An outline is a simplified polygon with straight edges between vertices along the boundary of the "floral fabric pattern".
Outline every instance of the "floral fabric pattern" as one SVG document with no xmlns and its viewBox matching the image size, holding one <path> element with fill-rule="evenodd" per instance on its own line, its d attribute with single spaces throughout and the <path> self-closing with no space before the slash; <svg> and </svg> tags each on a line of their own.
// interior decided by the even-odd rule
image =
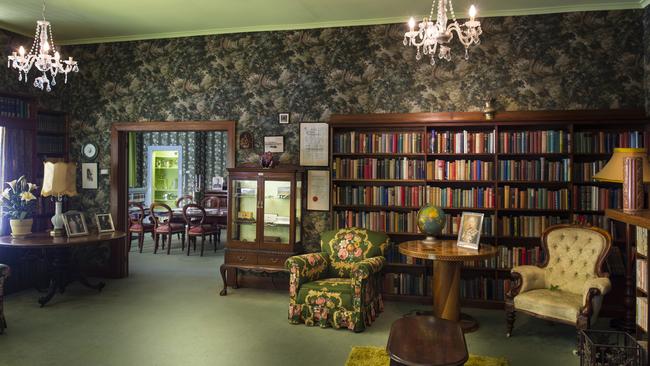
<svg viewBox="0 0 650 366">
<path fill-rule="evenodd" d="M 323 232 L 321 239 L 323 252 L 290 257 L 285 264 L 290 272 L 290 301 L 288 315 L 289 321 L 293 324 L 317 325 L 324 327 L 346 328 L 358 332 L 362 331 L 373 322 L 379 312 L 383 311 L 383 304 L 379 290 L 379 274 L 387 260 L 382 256 L 389 239 L 386 235 L 357 228 L 350 228 L 336 231 Z"/>
</svg>

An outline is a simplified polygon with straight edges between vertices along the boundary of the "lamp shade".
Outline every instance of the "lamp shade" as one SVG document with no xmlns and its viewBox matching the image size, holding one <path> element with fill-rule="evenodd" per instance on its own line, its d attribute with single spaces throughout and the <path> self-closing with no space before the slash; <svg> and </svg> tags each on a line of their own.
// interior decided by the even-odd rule
<svg viewBox="0 0 650 366">
<path fill-rule="evenodd" d="M 647 153 L 645 148 L 615 148 L 612 156 L 605 166 L 596 174 L 592 177 L 596 180 L 606 182 L 623 183 L 624 179 L 624 171 L 625 159 L 631 157 L 638 157 L 642 159 L 643 183 L 650 183 L 650 164 L 648 160 Z"/>
<path fill-rule="evenodd" d="M 45 197 L 50 196 L 61 196 L 65 195 L 69 196 L 73 196 L 77 195 L 76 186 L 76 163 L 70 163 L 58 162 L 54 163 L 50 162 L 44 162 L 44 175 L 41 195 Z"/>
</svg>

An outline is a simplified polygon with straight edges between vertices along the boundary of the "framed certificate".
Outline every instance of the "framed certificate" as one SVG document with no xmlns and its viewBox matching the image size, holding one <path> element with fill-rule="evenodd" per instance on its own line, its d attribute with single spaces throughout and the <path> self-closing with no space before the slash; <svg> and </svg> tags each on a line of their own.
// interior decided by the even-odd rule
<svg viewBox="0 0 650 366">
<path fill-rule="evenodd" d="M 318 211 L 329 211 L 330 179 L 329 174 L 330 174 L 329 170 L 307 170 L 307 210 Z"/>
<path fill-rule="evenodd" d="M 318 123 L 300 123 L 300 166 L 328 166 L 329 126 L 327 123 L 316 122 Z"/>
</svg>

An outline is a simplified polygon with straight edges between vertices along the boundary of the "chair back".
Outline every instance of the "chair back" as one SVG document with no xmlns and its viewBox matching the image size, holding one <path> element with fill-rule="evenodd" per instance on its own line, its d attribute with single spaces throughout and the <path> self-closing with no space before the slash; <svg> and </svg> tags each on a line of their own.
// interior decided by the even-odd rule
<svg viewBox="0 0 650 366">
<path fill-rule="evenodd" d="M 592 278 L 607 276 L 603 271 L 603 265 L 611 246 L 611 235 L 606 231 L 596 227 L 563 224 L 552 226 L 546 229 L 542 235 L 543 248 L 546 254 L 545 262 L 541 265 L 546 269 L 546 288 L 555 288 L 581 295 L 584 293 L 584 282 Z"/>
<path fill-rule="evenodd" d="M 329 275 L 333 277 L 341 277 L 348 278 L 354 264 L 364 259 L 379 256 L 383 256 L 385 249 L 389 242 L 388 236 L 382 233 L 371 231 L 362 228 L 353 227 L 336 230 L 332 230 L 326 231 L 321 234 L 321 250 L 326 253 L 330 259 L 330 264 Z"/>
<path fill-rule="evenodd" d="M 184 195 L 182 196 L 176 200 L 176 206 L 177 208 L 181 208 L 186 204 L 190 203 L 194 203 L 194 200 L 192 195 Z"/>
<path fill-rule="evenodd" d="M 191 226 L 199 226 L 203 225 L 206 219 L 206 214 L 205 210 L 202 206 L 192 203 L 193 204 L 188 204 L 183 207 L 183 217 L 187 225 Z M 199 216 L 193 215 L 189 215 L 187 211 L 190 211 L 193 210 L 196 212 L 200 212 L 200 221 Z"/>
<path fill-rule="evenodd" d="M 133 201 L 129 201 L 128 205 L 129 227 L 136 225 L 142 226 L 145 215 L 145 208 L 141 203 Z"/>
<path fill-rule="evenodd" d="M 150 207 L 150 213 L 154 223 L 155 229 L 163 225 L 168 225 L 172 218 L 173 213 L 171 208 L 167 205 L 162 203 L 152 203 Z"/>
<path fill-rule="evenodd" d="M 221 208 L 222 206 L 220 197 L 211 196 L 203 198 L 201 205 L 201 206 L 205 208 Z"/>
</svg>

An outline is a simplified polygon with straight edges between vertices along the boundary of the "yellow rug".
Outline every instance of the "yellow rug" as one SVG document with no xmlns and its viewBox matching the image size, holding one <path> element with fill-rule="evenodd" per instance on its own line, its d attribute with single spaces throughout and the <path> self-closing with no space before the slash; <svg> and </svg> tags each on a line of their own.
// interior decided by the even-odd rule
<svg viewBox="0 0 650 366">
<path fill-rule="evenodd" d="M 355 346 L 350 353 L 345 366 L 389 366 L 389 357 L 384 348 L 371 346 Z M 470 355 L 468 360 L 465 366 L 508 366 L 509 362 L 504 358 L 495 358 L 491 357 Z"/>
</svg>

